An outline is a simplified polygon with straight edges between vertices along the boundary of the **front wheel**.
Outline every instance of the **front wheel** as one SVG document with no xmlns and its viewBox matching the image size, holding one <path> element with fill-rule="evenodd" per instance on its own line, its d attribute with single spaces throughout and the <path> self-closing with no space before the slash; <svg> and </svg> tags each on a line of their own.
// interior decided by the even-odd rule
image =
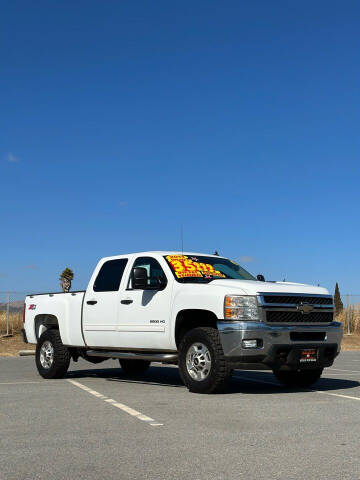
<svg viewBox="0 0 360 480">
<path fill-rule="evenodd" d="M 45 331 L 40 337 L 36 347 L 36 355 L 35 359 L 37 368 L 40 375 L 44 378 L 48 379 L 63 378 L 67 372 L 70 362 L 71 357 L 68 348 L 63 345 L 59 331 L 54 329 L 50 329 Z"/>
<path fill-rule="evenodd" d="M 231 372 L 224 356 L 218 332 L 216 329 L 208 327 L 199 327 L 187 332 L 181 342 L 179 349 L 179 369 L 180 375 L 185 385 L 190 392 L 207 394 L 219 392 L 224 389 Z"/>
<path fill-rule="evenodd" d="M 277 379 L 284 385 L 292 387 L 307 387 L 312 385 L 318 381 L 322 375 L 323 369 L 319 368 L 320 369 L 308 370 L 286 371 L 273 370 L 273 372 Z"/>
</svg>

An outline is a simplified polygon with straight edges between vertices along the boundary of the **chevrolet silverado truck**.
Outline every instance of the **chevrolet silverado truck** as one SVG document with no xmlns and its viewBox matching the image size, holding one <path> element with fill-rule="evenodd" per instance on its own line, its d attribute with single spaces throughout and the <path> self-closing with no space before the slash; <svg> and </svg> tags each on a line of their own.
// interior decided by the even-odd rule
<svg viewBox="0 0 360 480">
<path fill-rule="evenodd" d="M 235 262 L 221 256 L 197 253 L 167 252 L 143 252 L 104 258 L 97 264 L 86 290 L 66 293 L 47 293 L 27 296 L 25 301 L 23 337 L 25 341 L 36 344 L 36 364 L 39 374 L 45 378 L 61 378 L 65 376 L 71 360 L 77 361 L 81 357 L 93 363 L 98 363 L 106 359 L 118 359 L 125 374 L 143 374 L 153 361 L 178 365 L 182 381 L 192 393 L 212 393 L 222 390 L 234 369 L 270 369 L 281 383 L 288 386 L 305 387 L 315 383 L 320 377 L 324 367 L 330 367 L 339 353 L 342 334 L 341 323 L 334 321 L 333 299 L 325 288 L 289 282 L 266 282 L 262 276 L 254 277 Z"/>
</svg>

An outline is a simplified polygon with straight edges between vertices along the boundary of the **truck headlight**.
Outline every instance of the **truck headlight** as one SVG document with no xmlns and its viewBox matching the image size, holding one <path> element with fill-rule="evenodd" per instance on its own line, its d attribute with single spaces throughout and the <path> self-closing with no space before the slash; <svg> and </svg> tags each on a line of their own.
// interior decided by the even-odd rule
<svg viewBox="0 0 360 480">
<path fill-rule="evenodd" d="M 225 296 L 224 311 L 224 318 L 229 320 L 250 321 L 259 321 L 259 314 L 257 300 L 255 296 L 229 295 Z"/>
</svg>

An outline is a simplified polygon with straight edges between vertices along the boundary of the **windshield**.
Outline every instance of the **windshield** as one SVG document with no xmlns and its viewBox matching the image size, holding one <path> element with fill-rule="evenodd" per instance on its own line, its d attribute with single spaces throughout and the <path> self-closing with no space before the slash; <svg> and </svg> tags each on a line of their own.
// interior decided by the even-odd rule
<svg viewBox="0 0 360 480">
<path fill-rule="evenodd" d="M 212 280 L 221 278 L 225 279 L 256 280 L 252 275 L 235 262 L 226 258 L 211 256 L 183 255 L 179 254 L 175 254 L 173 255 L 168 255 L 164 257 L 169 265 L 177 281 L 184 283 L 206 283 Z"/>
</svg>

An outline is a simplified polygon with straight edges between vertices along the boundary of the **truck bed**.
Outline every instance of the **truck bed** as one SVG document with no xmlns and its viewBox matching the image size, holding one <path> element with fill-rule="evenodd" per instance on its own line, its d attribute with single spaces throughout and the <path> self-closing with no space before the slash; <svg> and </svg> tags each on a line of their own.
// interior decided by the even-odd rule
<svg viewBox="0 0 360 480">
<path fill-rule="evenodd" d="M 85 346 L 82 331 L 82 309 L 85 291 L 75 291 L 67 293 L 59 292 L 35 294 L 28 295 L 25 300 L 25 312 L 26 318 L 25 329 L 27 338 L 29 343 L 37 343 L 38 339 L 42 332 L 40 324 L 44 317 L 53 315 L 58 319 L 63 343 L 66 345 L 81 346 Z"/>
</svg>

